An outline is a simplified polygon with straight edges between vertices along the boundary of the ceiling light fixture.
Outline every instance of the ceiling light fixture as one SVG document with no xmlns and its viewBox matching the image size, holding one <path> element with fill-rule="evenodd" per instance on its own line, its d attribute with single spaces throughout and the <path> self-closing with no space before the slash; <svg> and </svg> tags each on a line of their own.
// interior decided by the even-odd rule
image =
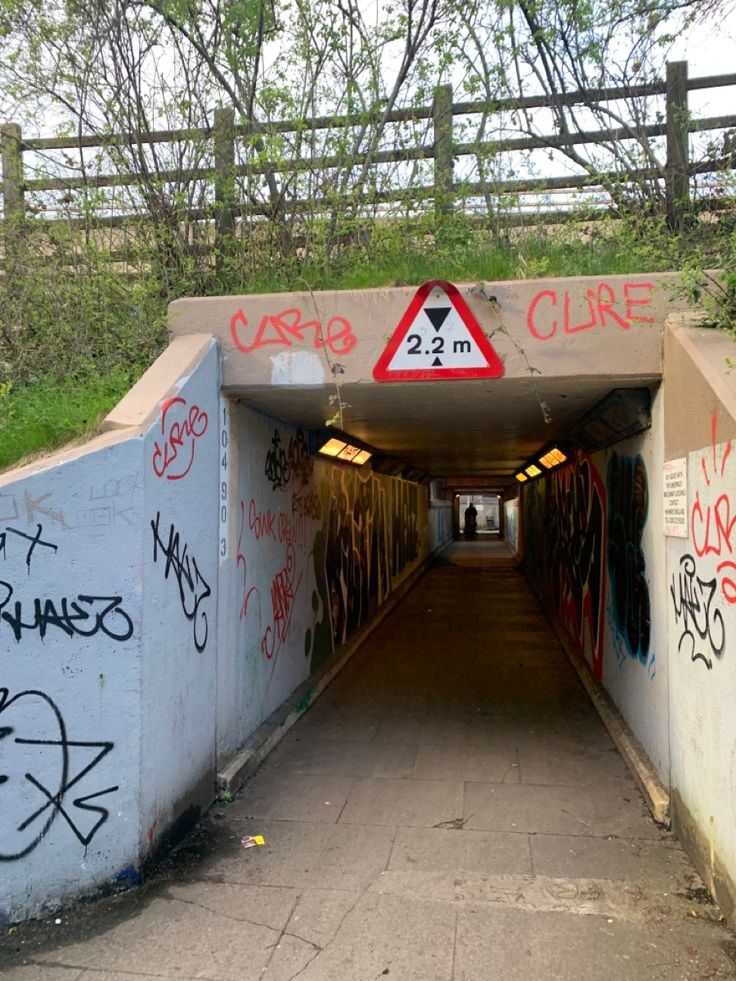
<svg viewBox="0 0 736 981">
<path fill-rule="evenodd" d="M 321 455 L 357 466 L 363 466 L 373 455 L 373 451 L 357 441 L 341 433 L 340 436 L 324 435 L 317 441 L 316 452 Z"/>
<path fill-rule="evenodd" d="M 514 473 L 515 479 L 520 483 L 526 482 L 530 479 L 534 479 L 562 464 L 568 459 L 568 452 L 556 444 L 551 446 L 549 444 L 538 453 Z"/>
</svg>

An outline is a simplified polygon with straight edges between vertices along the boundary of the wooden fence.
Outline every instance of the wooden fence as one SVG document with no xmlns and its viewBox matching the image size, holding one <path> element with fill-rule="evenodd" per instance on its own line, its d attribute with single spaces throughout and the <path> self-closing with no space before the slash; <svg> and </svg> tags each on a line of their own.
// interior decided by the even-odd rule
<svg viewBox="0 0 736 981">
<path fill-rule="evenodd" d="M 554 98 L 543 96 L 485 102 L 454 102 L 451 85 L 437 87 L 432 105 L 365 117 L 320 117 L 263 124 L 237 125 L 232 110 L 216 110 L 211 128 L 128 133 L 102 137 L 95 136 L 25 139 L 17 123 L 2 125 L 2 189 L 6 262 L 10 258 L 22 230 L 27 195 L 118 187 L 135 187 L 142 177 L 135 173 L 94 174 L 83 177 L 25 177 L 24 155 L 60 150 L 109 149 L 119 146 L 140 148 L 191 141 L 206 147 L 205 155 L 212 166 L 159 171 L 155 176 L 160 183 L 204 181 L 212 186 L 212 207 L 189 212 L 188 219 L 214 223 L 214 240 L 232 234 L 240 217 L 273 217 L 279 213 L 327 213 L 339 207 L 409 202 L 434 208 L 439 217 L 453 213 L 459 199 L 488 195 L 487 181 L 459 182 L 456 178 L 456 160 L 465 157 L 488 157 L 520 151 L 564 149 L 576 145 L 603 145 L 618 141 L 663 137 L 666 141 L 666 165 L 564 176 L 497 180 L 492 183 L 493 195 L 525 195 L 616 186 L 648 181 L 663 185 L 668 221 L 676 229 L 693 206 L 691 178 L 732 168 L 733 161 L 727 139 L 721 153 L 699 161 L 690 161 L 689 134 L 736 128 L 736 115 L 694 119 L 688 109 L 688 92 L 736 85 L 736 74 L 689 79 L 686 61 L 667 65 L 666 79 L 652 84 L 565 93 Z M 664 95 L 666 110 L 661 123 L 543 136 L 521 136 L 508 139 L 461 142 L 455 138 L 455 118 L 480 114 L 496 114 L 593 104 Z M 267 194 L 260 200 L 238 198 L 238 178 L 337 170 L 346 167 L 361 168 L 432 160 L 432 183 L 409 187 L 398 178 L 396 186 L 339 197 L 280 198 Z M 254 153 L 246 163 L 237 163 L 239 151 L 273 135 L 336 130 L 379 122 L 393 124 L 423 121 L 431 140 L 421 145 L 394 149 L 384 148 L 348 159 L 339 153 L 269 160 L 263 153 Z M 120 227 L 131 221 L 130 215 L 106 213 L 95 218 L 97 226 Z"/>
</svg>

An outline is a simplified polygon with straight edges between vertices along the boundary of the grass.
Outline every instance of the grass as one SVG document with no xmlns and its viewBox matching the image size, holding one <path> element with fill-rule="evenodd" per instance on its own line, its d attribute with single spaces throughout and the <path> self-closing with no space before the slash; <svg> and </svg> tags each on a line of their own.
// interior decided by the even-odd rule
<svg viewBox="0 0 736 981">
<path fill-rule="evenodd" d="M 63 277 L 49 289 L 50 280 L 28 284 L 28 300 L 15 319 L 21 325 L 15 363 L 4 363 L 0 352 L 0 470 L 27 456 L 89 436 L 166 343 L 165 310 L 168 298 L 178 295 L 258 293 L 419 285 L 432 279 L 468 282 L 652 272 L 682 268 L 695 253 L 702 267 L 704 246 L 711 252 L 718 239 L 717 227 L 690 238 L 671 236 L 649 218 L 639 229 L 634 222 L 573 224 L 493 236 L 458 220 L 437 230 L 420 223 L 397 221 L 361 230 L 366 237 L 326 257 L 317 237 L 301 250 L 300 258 L 269 259 L 267 248 L 256 267 L 251 256 L 239 255 L 225 274 L 197 287 L 186 279 L 167 289 L 150 273 L 123 287 L 121 277 L 106 271 L 97 254 L 86 280 Z M 40 364 L 52 366 L 42 374 L 35 369 Z"/>
<path fill-rule="evenodd" d="M 128 369 L 117 368 L 105 374 L 74 377 L 60 380 L 44 379 L 16 388 L 6 386 L 0 393 L 0 469 L 5 468 L 27 456 L 42 450 L 54 449 L 73 439 L 86 439 L 94 433 L 102 419 L 128 390 L 135 379 L 136 373 Z"/>
</svg>

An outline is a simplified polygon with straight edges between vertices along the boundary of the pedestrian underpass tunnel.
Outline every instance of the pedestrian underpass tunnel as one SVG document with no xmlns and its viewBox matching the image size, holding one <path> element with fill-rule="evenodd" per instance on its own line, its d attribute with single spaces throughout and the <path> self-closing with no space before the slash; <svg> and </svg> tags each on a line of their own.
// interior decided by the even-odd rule
<svg viewBox="0 0 736 981">
<path fill-rule="evenodd" d="M 446 638 L 433 648 L 415 709 L 423 712 L 436 699 L 469 700 L 458 716 L 494 719 L 494 685 L 510 717 L 517 695 L 527 721 L 555 714 L 568 734 L 577 681 L 565 674 L 565 698 L 543 697 L 562 649 L 540 636 L 555 629 L 640 776 L 657 820 L 672 821 L 725 910 L 731 910 L 736 854 L 733 814 L 736 731 L 730 709 L 736 678 L 728 643 L 736 628 L 732 549 L 736 416 L 728 337 L 693 326 L 671 298 L 668 276 L 617 277 L 455 286 L 442 280 L 417 288 L 180 300 L 170 307 L 172 344 L 107 419 L 104 434 L 85 445 L 0 477 L 0 630 L 7 666 L 1 687 L 0 850 L 4 875 L 0 907 L 8 919 L 31 915 L 51 904 L 137 878 L 202 816 L 217 794 L 231 795 L 329 685 L 397 601 L 413 611 L 409 633 L 429 638 L 452 616 L 467 627 L 457 648 Z M 391 668 L 380 666 L 379 699 L 411 698 L 410 669 L 394 636 Z M 507 646 L 523 640 L 527 621 L 532 647 L 511 660 Z M 471 501 L 477 512 L 476 535 L 465 535 L 465 511 Z M 432 561 L 442 574 L 413 586 Z M 336 680 L 321 704 L 334 704 L 341 690 Z M 461 592 L 442 583 L 466 575 Z M 434 824 L 467 818 L 463 808 Z M 446 681 L 455 671 L 459 687 L 449 694 Z M 552 674 L 541 681 L 547 647 Z"/>
</svg>

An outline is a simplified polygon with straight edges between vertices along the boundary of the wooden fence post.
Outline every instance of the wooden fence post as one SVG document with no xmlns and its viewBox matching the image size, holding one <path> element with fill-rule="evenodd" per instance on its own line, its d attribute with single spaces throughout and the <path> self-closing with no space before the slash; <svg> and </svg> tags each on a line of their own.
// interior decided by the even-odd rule
<svg viewBox="0 0 736 981">
<path fill-rule="evenodd" d="M 439 86 L 435 90 L 432 110 L 434 133 L 434 191 L 435 215 L 437 219 L 448 216 L 453 210 L 453 170 L 454 166 L 453 151 L 453 118 L 452 107 L 453 95 L 452 86 L 448 84 Z"/>
<path fill-rule="evenodd" d="M 18 258 L 24 212 L 22 137 L 20 126 L 13 123 L 6 123 L 1 126 L 0 135 L 2 158 L 3 221 L 6 280 L 10 293 L 12 289 L 12 281 L 15 277 L 15 268 Z"/>
<path fill-rule="evenodd" d="M 216 267 L 221 270 L 225 258 L 231 250 L 235 227 L 235 194 L 234 173 L 235 161 L 234 110 L 226 108 L 215 109 L 214 116 L 215 200 L 216 204 L 215 237 Z"/>
<path fill-rule="evenodd" d="M 689 209 L 689 124 L 688 101 L 688 63 L 684 61 L 667 63 L 666 80 L 666 121 L 667 157 L 665 181 L 667 221 L 671 230 L 676 231 L 682 228 L 685 216 Z"/>
</svg>

